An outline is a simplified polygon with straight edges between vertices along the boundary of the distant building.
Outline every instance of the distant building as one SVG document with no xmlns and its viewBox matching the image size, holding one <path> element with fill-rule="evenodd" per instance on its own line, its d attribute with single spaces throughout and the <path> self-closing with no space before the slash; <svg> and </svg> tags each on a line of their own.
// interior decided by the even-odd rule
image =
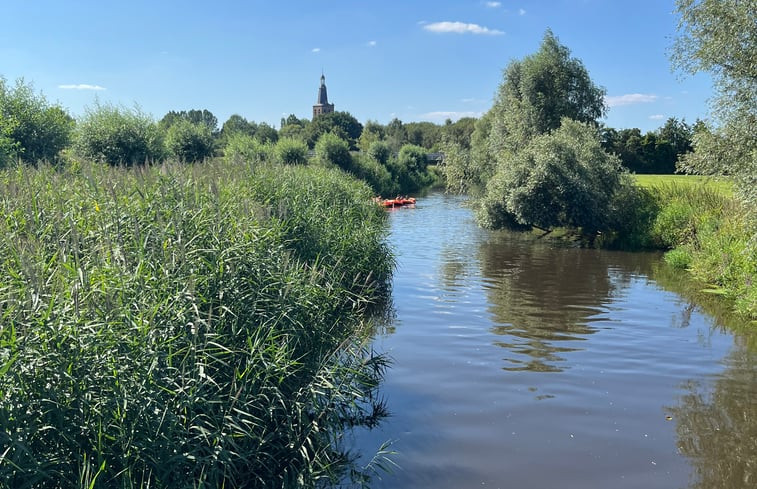
<svg viewBox="0 0 757 489">
<path fill-rule="evenodd" d="M 315 119 L 318 115 L 330 113 L 334 112 L 334 104 L 328 104 L 327 89 L 325 83 L 325 77 L 322 73 L 320 80 L 320 85 L 318 93 L 317 103 L 313 107 L 313 119 Z"/>
</svg>

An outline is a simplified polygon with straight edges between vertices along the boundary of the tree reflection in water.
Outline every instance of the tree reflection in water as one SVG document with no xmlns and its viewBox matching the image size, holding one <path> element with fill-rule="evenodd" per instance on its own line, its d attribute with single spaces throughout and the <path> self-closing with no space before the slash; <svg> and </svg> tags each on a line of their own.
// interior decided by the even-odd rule
<svg viewBox="0 0 757 489">
<path fill-rule="evenodd" d="M 563 354 L 582 349 L 578 342 L 597 331 L 596 322 L 604 320 L 607 305 L 617 293 L 627 286 L 633 276 L 649 266 L 649 256 L 575 248 L 555 248 L 531 238 L 512 233 L 495 233 L 490 240 L 484 240 L 480 246 L 478 256 L 487 291 L 490 310 L 497 325 L 492 328 L 492 332 L 505 338 L 496 343 L 513 353 L 506 360 L 511 364 L 503 369 L 548 372 L 563 371 Z"/>
<path fill-rule="evenodd" d="M 681 396 L 678 405 L 669 409 L 676 426 L 679 451 L 691 460 L 695 472 L 691 489 L 744 489 L 757 487 L 757 356 L 742 343 L 735 345 L 735 350 L 725 361 L 727 367 L 709 389 L 693 381 L 684 386 L 686 393 Z"/>
</svg>

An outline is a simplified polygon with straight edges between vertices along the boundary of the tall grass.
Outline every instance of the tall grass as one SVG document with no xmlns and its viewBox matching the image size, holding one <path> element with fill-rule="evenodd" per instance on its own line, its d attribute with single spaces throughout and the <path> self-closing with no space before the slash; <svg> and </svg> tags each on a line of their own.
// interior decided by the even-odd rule
<svg viewBox="0 0 757 489">
<path fill-rule="evenodd" d="M 217 162 L 192 166 L 167 165 L 129 170 L 86 164 L 59 173 L 49 168 L 8 170 L 0 173 L 0 488 L 161 487 L 312 487 L 352 475 L 360 481 L 363 477 L 339 442 L 344 426 L 375 422 L 383 406 L 373 397 L 385 360 L 369 353 L 360 342 L 364 311 L 378 296 L 391 275 L 392 259 L 383 241 L 383 215 L 370 200 L 370 189 L 333 171 L 315 168 L 256 168 L 244 163 Z"/>
<path fill-rule="evenodd" d="M 757 231 L 754 220 L 748 209 L 716 187 L 681 185 L 669 183 L 652 186 L 648 189 L 657 209 L 648 231 L 650 240 L 659 248 L 668 250 L 665 260 L 672 265 L 690 270 L 693 276 L 705 284 L 704 290 L 724 296 L 733 301 L 737 311 L 746 318 L 757 319 Z"/>
</svg>

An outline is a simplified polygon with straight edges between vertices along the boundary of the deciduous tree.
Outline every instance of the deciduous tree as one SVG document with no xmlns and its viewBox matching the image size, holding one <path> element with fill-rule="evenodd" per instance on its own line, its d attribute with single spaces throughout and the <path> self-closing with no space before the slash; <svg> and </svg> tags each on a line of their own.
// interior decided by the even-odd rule
<svg viewBox="0 0 757 489">
<path fill-rule="evenodd" d="M 757 207 L 757 97 L 757 0 L 676 0 L 676 9 L 679 15 L 679 36 L 674 45 L 671 58 L 676 67 L 690 73 L 707 72 L 713 75 L 717 92 L 712 104 L 713 113 L 718 124 L 712 131 L 698 131 L 694 136 L 693 145 L 696 150 L 681 160 L 680 168 L 685 171 L 711 175 L 724 174 L 734 176 L 740 196 L 752 205 Z"/>
</svg>

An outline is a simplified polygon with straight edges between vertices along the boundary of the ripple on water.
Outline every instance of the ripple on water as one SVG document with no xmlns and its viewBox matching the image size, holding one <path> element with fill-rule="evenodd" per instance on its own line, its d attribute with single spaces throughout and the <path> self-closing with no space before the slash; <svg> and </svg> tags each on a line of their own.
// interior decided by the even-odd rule
<svg viewBox="0 0 757 489">
<path fill-rule="evenodd" d="M 408 488 L 510 487 L 617 488 L 723 487 L 731 489 L 751 487 L 730 473 L 754 475 L 757 445 L 757 356 L 715 325 L 713 320 L 652 279 L 660 255 L 557 248 L 509 233 L 491 233 L 478 228 L 460 198 L 435 194 L 420 200 L 416 208 L 391 214 L 392 242 L 401 243 L 394 286 L 394 331 L 377 339 L 376 348 L 389 352 L 394 362 L 381 389 L 392 415 L 377 431 L 358 433 L 356 441 L 367 453 L 391 438 L 402 470 L 377 482 L 375 487 Z"/>
</svg>

